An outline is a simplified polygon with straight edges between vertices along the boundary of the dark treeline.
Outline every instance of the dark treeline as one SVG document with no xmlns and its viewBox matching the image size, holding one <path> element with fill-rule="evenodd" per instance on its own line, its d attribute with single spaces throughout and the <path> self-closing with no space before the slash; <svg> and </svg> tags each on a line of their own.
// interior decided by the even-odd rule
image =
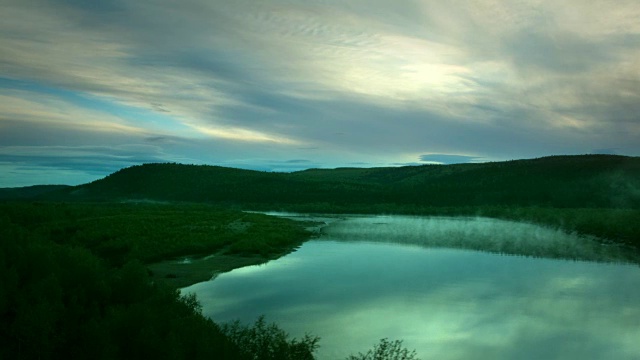
<svg viewBox="0 0 640 360">
<path fill-rule="evenodd" d="M 392 168 L 359 168 L 319 169 L 288 173 L 272 173 L 219 167 L 172 164 L 149 164 L 127 168 L 92 183 L 49 193 L 47 197 L 62 200 L 88 200 L 145 199 L 236 204 L 293 204 L 326 203 L 337 206 L 351 206 L 381 204 L 394 204 L 428 206 L 531 206 L 565 208 L 640 208 L 640 158 L 604 155 L 585 155 L 581 156 L 561 156 L 527 160 L 474 164 L 412 166 Z"/>
<path fill-rule="evenodd" d="M 63 185 L 35 185 L 33 186 L 20 187 L 10 188 L 0 188 L 0 200 L 11 200 L 32 199 L 48 193 L 68 188 L 71 186 Z"/>
</svg>

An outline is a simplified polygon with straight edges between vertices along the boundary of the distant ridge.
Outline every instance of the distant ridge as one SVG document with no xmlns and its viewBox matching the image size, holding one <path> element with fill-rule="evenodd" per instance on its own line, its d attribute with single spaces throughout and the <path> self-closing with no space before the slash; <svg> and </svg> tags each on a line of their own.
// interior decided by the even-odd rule
<svg viewBox="0 0 640 360">
<path fill-rule="evenodd" d="M 20 187 L 8 188 L 0 188 L 0 200 L 11 200 L 26 199 L 35 198 L 42 195 L 52 192 L 61 190 L 72 187 L 67 185 L 35 185 L 33 186 Z"/>
<path fill-rule="evenodd" d="M 186 165 L 170 163 L 140 165 L 122 169 L 102 179 L 91 183 L 40 194 L 41 199 L 91 201 L 132 201 L 140 200 L 197 202 L 227 204 L 256 208 L 302 208 L 315 204 L 316 208 L 354 206 L 396 209 L 427 206 L 432 207 L 486 206 L 540 206 L 566 208 L 619 208 L 640 209 L 640 158 L 614 155 L 578 155 L 574 156 L 554 156 L 534 159 L 484 163 L 371 168 L 312 169 L 290 173 L 274 173 L 204 165 Z"/>
</svg>

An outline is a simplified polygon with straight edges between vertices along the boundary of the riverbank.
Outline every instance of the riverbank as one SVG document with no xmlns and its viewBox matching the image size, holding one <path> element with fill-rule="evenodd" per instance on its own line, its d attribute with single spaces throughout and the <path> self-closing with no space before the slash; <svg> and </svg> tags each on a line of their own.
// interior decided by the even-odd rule
<svg viewBox="0 0 640 360">
<path fill-rule="evenodd" d="M 518 238 L 497 239 L 486 233 L 487 229 L 477 232 L 477 241 L 461 243 L 450 239 L 453 233 L 444 238 L 416 238 L 419 234 L 407 234 L 406 239 L 413 244 L 434 247 L 448 247 L 524 256 L 604 262 L 629 263 L 640 264 L 640 252 L 634 245 L 635 234 L 640 234 L 638 211 L 610 209 L 574 209 L 486 207 L 482 208 L 424 208 L 416 212 L 420 215 L 396 215 L 391 218 L 423 219 L 426 227 L 440 218 L 456 218 L 473 220 L 455 231 L 468 232 L 478 227 L 475 220 L 483 218 L 509 221 L 522 230 Z M 288 251 L 266 257 L 255 255 L 238 256 L 223 252 L 203 257 L 183 257 L 154 263 L 148 266 L 154 277 L 178 288 L 209 280 L 222 273 L 246 266 L 259 265 L 279 258 L 291 252 Z M 323 228 L 336 221 L 349 219 L 370 218 L 373 223 L 368 225 L 376 227 L 380 214 L 367 214 L 364 210 L 357 213 L 321 214 L 314 213 L 310 214 L 272 211 L 268 212 L 247 211 L 246 213 L 267 215 L 296 221 L 301 224 L 315 237 L 323 233 Z M 529 237 L 536 240 L 523 243 L 517 239 Z M 550 240 L 561 236 L 566 243 Z M 336 228 L 329 233 L 335 235 Z M 529 236 L 524 234 L 530 230 Z M 358 238 L 357 234 L 351 238 Z"/>
<path fill-rule="evenodd" d="M 265 257 L 253 256 L 255 257 L 215 254 L 201 258 L 193 258 L 185 257 L 181 259 L 174 259 L 157 262 L 147 265 L 151 275 L 154 280 L 159 280 L 164 282 L 173 288 L 181 288 L 205 281 L 210 280 L 219 274 L 243 267 L 262 264 L 280 257 L 280 256 Z"/>
<path fill-rule="evenodd" d="M 238 211 L 207 204 L 107 203 L 65 203 L 16 202 L 0 204 L 2 215 L 28 237 L 63 245 L 85 248 L 112 266 L 119 267 L 134 259 L 147 266 L 152 280 L 164 282 L 176 289 L 210 279 L 218 274 L 242 267 L 261 264 L 288 254 L 310 238 L 319 234 L 321 228 L 332 221 L 361 215 L 374 215 L 383 213 L 425 216 L 481 216 L 543 225 L 562 231 L 595 236 L 602 242 L 635 255 L 639 254 L 640 228 L 640 214 L 639 210 L 613 209 L 562 209 L 533 207 L 523 208 L 501 207 L 431 207 L 411 208 L 390 206 L 384 209 L 353 206 L 337 209 L 337 214 L 330 215 L 314 213 Z M 329 210 L 308 204 L 306 210 Z"/>
<path fill-rule="evenodd" d="M 174 288 L 181 288 L 212 279 L 222 273 L 247 266 L 260 265 L 279 258 L 295 251 L 297 246 L 278 253 L 272 253 L 268 255 L 251 254 L 239 255 L 229 253 L 227 249 L 205 256 L 184 256 L 152 263 L 147 265 L 153 279 L 162 281 Z M 263 213 L 247 211 L 248 214 L 257 214 L 293 220 L 309 234 L 309 239 L 319 236 L 323 227 L 346 216 L 343 215 L 315 215 L 273 212 Z"/>
<path fill-rule="evenodd" d="M 295 249 L 311 235 L 302 224 L 289 220 L 258 214 L 249 214 L 206 205 L 180 204 L 154 204 L 2 202 L 0 208 L 0 316 L 4 321 L 0 322 L 0 358 L 46 359 L 51 358 L 127 358 L 226 359 L 241 360 L 251 358 L 253 340 L 250 336 L 239 340 L 224 332 L 224 328 L 203 316 L 197 299 L 193 296 L 183 295 L 169 283 L 150 276 L 147 265 L 164 259 L 180 257 L 186 254 L 222 254 L 226 260 L 211 259 L 227 269 L 242 266 L 256 261 L 256 257 L 269 258 Z M 303 345 L 288 339 L 286 334 L 276 340 L 261 342 L 262 346 L 276 348 L 285 353 L 300 350 L 312 353 L 317 339 Z M 246 329 L 256 336 L 269 335 L 281 330 L 275 326 Z"/>
<path fill-rule="evenodd" d="M 458 206 L 448 207 L 426 206 L 417 206 L 398 204 L 380 204 L 372 206 L 366 206 L 355 204 L 347 204 L 340 206 L 336 206 L 323 203 L 309 203 L 304 205 L 278 206 L 282 214 L 292 213 L 315 214 L 334 214 L 338 216 L 354 216 L 354 214 L 369 215 L 399 215 L 420 216 L 485 217 L 541 225 L 570 233 L 574 232 L 581 235 L 598 237 L 603 243 L 623 247 L 627 250 L 640 256 L 640 209 L 608 208 L 562 208 L 531 206 Z M 278 215 L 278 212 L 270 212 L 270 214 Z"/>
<path fill-rule="evenodd" d="M 409 349 L 416 349 L 423 358 L 473 358 L 478 352 L 477 344 L 491 344 L 491 358 L 511 359 L 516 354 L 523 354 L 521 332 L 532 338 L 536 348 L 542 343 L 545 352 L 534 357 L 550 358 L 576 352 L 574 343 L 595 343 L 608 358 L 632 358 L 640 349 L 633 337 L 640 333 L 638 323 L 628 321 L 638 313 L 640 267 L 623 263 L 583 243 L 579 236 L 533 225 L 485 218 L 467 217 L 358 216 L 334 223 L 324 229 L 322 237 L 304 243 L 298 250 L 284 258 L 263 265 L 222 274 L 213 281 L 202 283 L 180 290 L 184 293 L 193 293 L 202 301 L 203 313 L 221 323 L 237 319 L 248 324 L 262 313 L 297 338 L 310 329 L 322 339 L 317 359 L 342 359 L 355 349 L 362 349 L 375 340 L 387 337 L 405 339 Z M 527 256 L 506 256 L 504 251 L 529 254 Z M 553 339 L 558 333 L 567 334 L 559 343 Z M 509 335 L 512 329 L 520 330 L 513 336 Z M 469 246 L 483 251 L 468 251 Z M 588 349 L 580 358 L 588 358 Z"/>
<path fill-rule="evenodd" d="M 51 242 L 59 245 L 86 249 L 111 266 L 120 267 L 130 261 L 137 261 L 143 264 L 153 264 L 176 259 L 201 259 L 213 253 L 222 261 L 219 270 L 223 271 L 239 264 L 258 263 L 293 251 L 313 234 L 307 227 L 316 225 L 257 213 L 250 213 L 202 204 L 103 203 L 99 204 L 82 203 L 12 202 L 0 204 L 0 212 L 6 228 L 11 229 L 30 241 L 46 243 Z"/>
</svg>

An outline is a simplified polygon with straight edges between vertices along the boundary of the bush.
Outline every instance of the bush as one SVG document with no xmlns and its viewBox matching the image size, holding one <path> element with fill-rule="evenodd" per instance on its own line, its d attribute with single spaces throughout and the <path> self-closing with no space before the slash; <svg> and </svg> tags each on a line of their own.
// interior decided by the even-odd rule
<svg viewBox="0 0 640 360">
<path fill-rule="evenodd" d="M 389 341 L 387 338 L 382 338 L 378 344 L 374 345 L 373 349 L 368 350 L 365 354 L 361 353 L 357 355 L 350 355 L 346 360 L 419 360 L 416 356 L 415 350 L 410 351 L 402 346 L 402 341 L 400 340 Z"/>
<path fill-rule="evenodd" d="M 252 326 L 243 325 L 238 321 L 228 324 L 222 325 L 222 333 L 226 335 L 233 343 L 239 347 L 246 359 L 257 360 L 314 360 L 313 352 L 318 348 L 319 337 L 312 336 L 308 334 L 299 340 L 295 338 L 289 341 L 288 334 L 274 323 L 270 324 L 266 324 L 264 316 L 260 316 Z"/>
</svg>

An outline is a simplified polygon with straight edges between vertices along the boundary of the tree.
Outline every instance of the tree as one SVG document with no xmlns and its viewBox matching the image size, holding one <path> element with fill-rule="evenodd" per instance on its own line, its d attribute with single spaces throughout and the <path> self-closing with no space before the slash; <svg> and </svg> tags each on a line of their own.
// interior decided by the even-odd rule
<svg viewBox="0 0 640 360">
<path fill-rule="evenodd" d="M 252 327 L 244 325 L 237 321 L 222 326 L 222 331 L 233 343 L 239 347 L 246 359 L 257 360 L 314 360 L 313 352 L 318 348 L 319 337 L 314 336 L 307 334 L 301 340 L 296 339 L 288 340 L 288 334 L 274 323 L 270 324 L 266 323 L 264 316 L 260 316 Z"/>
<path fill-rule="evenodd" d="M 361 353 L 357 355 L 351 355 L 345 360 L 419 360 L 416 356 L 415 350 L 410 351 L 402 346 L 402 341 L 400 340 L 389 341 L 387 338 L 382 338 L 378 344 L 374 345 L 373 349 L 368 350 L 365 354 Z"/>
</svg>

